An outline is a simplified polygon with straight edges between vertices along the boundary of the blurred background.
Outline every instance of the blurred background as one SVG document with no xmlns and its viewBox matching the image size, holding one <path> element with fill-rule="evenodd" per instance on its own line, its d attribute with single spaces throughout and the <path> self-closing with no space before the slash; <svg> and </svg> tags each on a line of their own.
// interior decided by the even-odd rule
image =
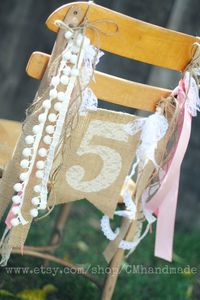
<svg viewBox="0 0 200 300">
<path fill-rule="evenodd" d="M 44 23 L 50 13 L 68 1 L 54 0 L 0 0 L 0 74 L 1 78 L 0 97 L 0 118 L 21 121 L 25 119 L 25 110 L 31 103 L 37 90 L 39 82 L 28 77 L 25 72 L 27 62 L 32 52 L 37 50 L 50 53 L 56 37 L 55 33 L 51 32 L 45 27 Z M 199 136 L 200 124 L 200 116 L 193 119 L 193 129 L 189 147 L 182 168 L 175 235 L 174 262 L 176 266 L 188 264 L 197 266 L 199 264 L 200 204 L 199 198 L 200 192 L 200 140 Z M 150 0 L 96 0 L 95 3 L 112 9 L 119 12 L 141 20 L 196 36 L 200 35 L 200 0 L 170 0 L 166 1 Z M 79 263 L 105 264 L 101 254 L 106 244 L 99 230 L 99 220 L 100 214 L 88 204 L 80 202 L 74 205 L 70 215 L 64 240 L 58 254 Z M 144 275 L 140 276 L 133 274 L 122 274 L 119 279 L 114 299 L 123 299 L 128 296 L 132 299 L 200 299 L 199 278 L 190 274 L 172 276 Z M 9 276 L 1 269 L 0 289 L 9 291 L 15 294 L 21 290 L 25 289 L 41 288 L 46 284 L 50 283 L 56 287 L 57 291 L 54 295 L 47 296 L 47 299 L 91 299 L 98 299 L 98 294 L 92 285 L 87 284 L 80 276 L 66 276 L 55 278 L 39 275 L 34 277 L 34 285 L 29 276 L 25 279 L 23 275 L 13 277 Z M 180 74 L 142 63 L 126 59 L 106 53 L 98 67 L 101 71 L 135 81 L 173 89 L 177 84 Z M 153 245 L 154 237 L 152 236 L 141 243 L 135 254 L 127 262 L 150 265 L 161 265 L 166 263 L 153 257 Z M 56 217 L 58 209 L 55 210 L 49 220 L 36 225 L 29 238 L 29 244 L 45 244 L 48 239 L 48 230 L 52 223 L 52 218 Z M 12 256 L 11 265 L 41 265 L 42 261 Z M 116 109 L 108 104 L 102 103 L 101 107 Z M 100 249 L 96 243 L 97 239 L 102 242 Z M 81 223 L 77 226 L 77 217 Z M 41 232 L 41 225 L 45 231 Z M 81 293 L 83 287 L 85 295 Z"/>
</svg>

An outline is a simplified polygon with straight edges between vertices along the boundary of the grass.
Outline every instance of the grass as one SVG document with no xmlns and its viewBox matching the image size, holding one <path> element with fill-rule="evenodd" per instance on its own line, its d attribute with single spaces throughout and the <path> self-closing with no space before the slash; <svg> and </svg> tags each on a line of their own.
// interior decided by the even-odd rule
<svg viewBox="0 0 200 300">
<path fill-rule="evenodd" d="M 192 267 L 198 268 L 199 262 L 199 257 L 200 247 L 199 232 L 181 232 L 178 227 L 175 234 L 175 239 L 174 250 L 175 254 L 173 263 L 168 263 L 153 256 L 154 240 L 154 234 L 150 234 L 144 239 L 136 250 L 127 260 L 123 262 L 122 269 L 118 280 L 113 299 L 118 300 L 125 299 L 144 300 L 148 299 L 157 300 L 175 300 L 200 299 L 200 280 L 197 274 L 191 272 Z M 5 300 L 11 299 L 38 300 L 42 299 L 65 300 L 70 299 L 77 300 L 100 299 L 100 294 L 98 289 L 94 285 L 84 278 L 77 274 L 59 274 L 63 271 L 63 267 L 59 267 L 57 275 L 48 273 L 28 274 L 9 275 L 4 267 L 0 269 L 0 299 Z M 80 264 L 89 269 L 90 272 L 99 279 L 103 281 L 107 265 L 103 257 L 102 253 L 108 243 L 99 229 L 99 222 L 101 215 L 94 207 L 85 201 L 79 201 L 74 204 L 69 218 L 66 227 L 62 243 L 55 254 L 72 262 Z M 50 237 L 50 230 L 52 227 L 59 207 L 56 207 L 52 214 L 39 222 L 33 224 L 28 239 L 27 244 L 32 245 L 46 245 Z M 40 259 L 24 256 L 12 255 L 7 267 L 30 267 L 32 271 L 36 267 L 40 268 L 44 261 Z M 134 266 L 140 268 L 144 267 L 149 268 L 149 271 L 158 267 L 162 267 L 164 274 L 141 274 L 134 273 Z M 180 274 L 167 274 L 168 270 L 173 267 L 177 269 L 182 268 Z M 13 295 L 1 295 L 2 291 L 8 291 Z M 41 298 L 34 296 L 36 292 L 41 293 Z M 50 263 L 48 267 L 58 267 L 56 264 Z"/>
</svg>

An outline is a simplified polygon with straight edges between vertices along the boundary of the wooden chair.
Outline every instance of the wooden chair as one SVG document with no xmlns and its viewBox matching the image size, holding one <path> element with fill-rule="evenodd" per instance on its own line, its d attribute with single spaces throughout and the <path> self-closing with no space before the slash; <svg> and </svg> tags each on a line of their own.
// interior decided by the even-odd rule
<svg viewBox="0 0 200 300">
<path fill-rule="evenodd" d="M 117 55 L 147 63 L 157 66 L 182 72 L 191 58 L 191 51 L 193 43 L 198 41 L 197 37 L 191 36 L 163 28 L 137 20 L 97 5 L 91 3 L 88 15 L 88 21 L 93 22 L 97 20 L 113 20 L 113 23 L 108 24 L 99 23 L 102 30 L 111 30 L 114 23 L 117 24 L 118 29 L 116 33 L 112 35 L 108 35 L 100 34 L 100 48 Z M 91 87 L 98 98 L 109 102 L 143 110 L 153 112 L 156 104 L 161 97 L 165 97 L 169 95 L 171 91 L 167 89 L 150 86 L 130 81 L 103 73 L 95 71 L 96 84 L 91 83 Z M 24 252 L 25 255 L 30 255 L 50 260 L 68 267 L 78 269 L 80 273 L 97 284 L 102 290 L 102 299 L 106 300 L 111 299 L 115 286 L 117 278 L 117 274 L 108 274 L 103 285 L 99 283 L 89 274 L 77 267 L 65 261 L 54 256 L 53 253 L 57 245 L 62 234 L 69 211 L 69 205 L 65 204 L 61 210 L 56 221 L 49 246 L 43 247 L 25 247 Z M 58 19 L 62 20 L 68 13 L 73 14 L 78 24 L 83 18 L 88 8 L 88 2 L 73 2 L 59 8 L 50 15 L 46 22 L 47 27 L 51 30 L 56 32 L 58 29 L 53 22 Z M 39 52 L 34 52 L 29 59 L 26 70 L 28 75 L 38 80 L 42 79 L 44 73 L 51 55 Z M 124 254 L 123 250 L 119 249 L 110 264 L 110 268 L 119 268 Z M 93 32 L 88 28 L 86 33 L 94 43 Z M 14 253 L 21 253 L 18 249 Z M 10 132 L 10 126 L 6 128 Z M 132 226 L 134 229 L 134 221 Z"/>
</svg>

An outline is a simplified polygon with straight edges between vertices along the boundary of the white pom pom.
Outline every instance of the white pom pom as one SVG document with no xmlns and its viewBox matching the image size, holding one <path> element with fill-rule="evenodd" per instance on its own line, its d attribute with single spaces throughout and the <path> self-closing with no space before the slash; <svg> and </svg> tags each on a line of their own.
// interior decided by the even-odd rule
<svg viewBox="0 0 200 300">
<path fill-rule="evenodd" d="M 38 210 L 35 208 L 34 208 L 30 210 L 30 215 L 33 217 L 37 217 L 38 215 Z"/>
<path fill-rule="evenodd" d="M 71 76 L 78 76 L 79 72 L 80 71 L 76 68 L 72 68 L 71 71 Z"/>
<path fill-rule="evenodd" d="M 16 183 L 13 187 L 16 192 L 18 192 L 22 191 L 22 184 L 20 183 Z"/>
<path fill-rule="evenodd" d="M 64 101 L 65 99 L 65 93 L 63 92 L 59 92 L 58 95 L 58 100 L 60 101 Z"/>
<path fill-rule="evenodd" d="M 40 132 L 41 128 L 41 126 L 40 125 L 36 125 L 32 127 L 34 128 L 32 130 L 34 134 L 36 134 Z"/>
<path fill-rule="evenodd" d="M 44 174 L 44 172 L 40 170 L 36 171 L 36 177 L 39 178 L 43 178 Z"/>
<path fill-rule="evenodd" d="M 19 213 L 20 211 L 20 207 L 18 206 L 13 206 L 12 209 L 12 213 L 15 215 Z"/>
<path fill-rule="evenodd" d="M 65 39 L 69 40 L 73 35 L 73 32 L 69 31 L 67 31 L 67 33 L 66 31 L 64 35 Z"/>
<path fill-rule="evenodd" d="M 48 204 L 44 201 L 40 203 L 40 209 L 46 209 L 47 205 Z"/>
<path fill-rule="evenodd" d="M 43 137 L 43 142 L 48 145 L 51 144 L 52 138 L 48 135 L 47 135 Z"/>
<path fill-rule="evenodd" d="M 29 161 L 25 159 L 24 159 L 20 162 L 20 166 L 23 168 L 28 168 L 29 165 Z"/>
<path fill-rule="evenodd" d="M 46 114 L 44 113 L 40 114 L 38 117 L 38 121 L 41 123 L 45 123 L 46 119 Z"/>
<path fill-rule="evenodd" d="M 26 173 L 21 173 L 19 177 L 21 181 L 25 181 L 28 175 L 27 171 Z"/>
<path fill-rule="evenodd" d="M 17 226 L 18 224 L 19 226 L 19 222 L 18 218 L 13 218 L 13 220 L 12 218 L 10 222 L 13 227 Z"/>
<path fill-rule="evenodd" d="M 68 66 L 67 66 L 63 69 L 63 73 L 66 75 L 69 75 L 71 71 L 71 68 Z"/>
<path fill-rule="evenodd" d="M 41 148 L 38 150 L 38 153 L 41 157 L 45 157 L 47 154 L 47 150 L 45 148 Z"/>
<path fill-rule="evenodd" d="M 49 93 L 50 98 L 53 99 L 57 97 L 57 90 L 55 89 L 51 89 Z"/>
<path fill-rule="evenodd" d="M 22 155 L 26 157 L 29 157 L 31 154 L 31 149 L 29 148 L 24 148 L 22 152 Z"/>
<path fill-rule="evenodd" d="M 41 170 L 44 169 L 45 164 L 44 161 L 40 160 L 42 161 L 38 161 L 36 164 L 36 167 Z"/>
<path fill-rule="evenodd" d="M 42 104 L 43 108 L 50 109 L 51 107 L 51 101 L 49 100 L 44 100 Z"/>
<path fill-rule="evenodd" d="M 14 195 L 12 198 L 12 202 L 15 204 L 19 204 L 21 201 L 21 197 L 18 195 Z"/>
<path fill-rule="evenodd" d="M 59 76 L 54 76 L 51 81 L 51 84 L 56 87 L 60 82 Z"/>
<path fill-rule="evenodd" d="M 48 117 L 48 120 L 51 122 L 55 122 L 57 118 L 57 115 L 53 113 L 50 113 Z"/>
<path fill-rule="evenodd" d="M 74 55 L 71 55 L 70 61 L 72 64 L 76 64 L 78 58 L 77 55 L 73 54 Z"/>
<path fill-rule="evenodd" d="M 40 201 L 38 197 L 33 197 L 31 201 L 33 205 L 37 206 L 38 204 L 39 206 Z"/>
<path fill-rule="evenodd" d="M 71 60 L 70 59 L 72 55 L 70 51 L 67 51 L 62 54 L 62 59 L 65 61 Z"/>
<path fill-rule="evenodd" d="M 56 102 L 54 106 L 54 109 L 59 112 L 61 109 L 62 108 L 62 104 L 60 102 Z"/>
<path fill-rule="evenodd" d="M 25 140 L 26 144 L 33 144 L 34 142 L 34 137 L 30 135 L 29 135 L 25 137 Z"/>
<path fill-rule="evenodd" d="M 49 134 L 53 134 L 54 130 L 54 126 L 52 125 L 48 125 L 45 129 L 45 131 Z"/>
<path fill-rule="evenodd" d="M 35 185 L 33 189 L 35 191 L 33 192 L 40 193 L 41 191 L 41 186 L 39 185 Z"/>
<path fill-rule="evenodd" d="M 65 75 L 62 75 L 61 78 L 61 82 L 63 85 L 67 85 L 69 81 L 69 77 Z"/>
</svg>

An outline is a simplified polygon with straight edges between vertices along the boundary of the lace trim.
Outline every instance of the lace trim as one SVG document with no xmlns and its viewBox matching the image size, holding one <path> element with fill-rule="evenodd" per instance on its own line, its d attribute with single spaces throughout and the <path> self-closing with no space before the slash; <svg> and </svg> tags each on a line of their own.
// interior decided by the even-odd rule
<svg viewBox="0 0 200 300">
<path fill-rule="evenodd" d="M 106 215 L 104 215 L 101 220 L 101 229 L 103 233 L 109 241 L 110 240 L 114 240 L 117 236 L 119 233 L 119 228 L 116 228 L 115 232 L 113 232 L 110 226 L 110 221 L 108 216 Z"/>
<path fill-rule="evenodd" d="M 136 120 L 125 125 L 124 128 L 130 135 L 134 135 L 139 131 L 141 131 L 140 143 L 136 151 L 136 161 L 133 166 L 129 178 L 130 178 L 134 175 L 137 167 L 140 162 L 142 169 L 150 159 L 153 162 L 156 168 L 158 168 L 155 158 L 155 151 L 157 147 L 158 142 L 164 137 L 167 131 L 168 127 L 168 121 L 162 113 L 159 107 L 156 112 L 147 118 L 143 118 L 139 120 Z"/>
<path fill-rule="evenodd" d="M 98 106 L 98 102 L 97 98 L 93 92 L 89 87 L 87 87 L 90 81 L 93 74 L 94 70 L 94 69 L 99 62 L 100 58 L 105 54 L 101 51 L 100 51 L 92 45 L 88 45 L 83 49 L 84 53 L 83 61 L 84 63 L 81 69 L 80 74 L 80 79 L 81 89 L 83 90 L 82 95 L 82 102 L 80 107 L 79 114 L 83 116 L 86 115 L 89 110 L 91 110 L 96 111 Z M 92 79 L 95 81 L 95 80 L 94 76 Z"/>
<path fill-rule="evenodd" d="M 95 95 L 91 89 L 90 88 L 86 88 L 83 92 L 82 102 L 80 108 L 79 113 L 81 116 L 85 116 L 87 114 L 88 110 L 96 111 L 98 107 L 98 101 Z"/>
<path fill-rule="evenodd" d="M 187 109 L 192 116 L 195 117 L 197 116 L 197 111 L 200 111 L 200 105 L 199 90 L 198 86 L 195 80 L 190 74 L 189 72 L 186 72 L 185 77 L 186 91 L 188 90 L 187 96 L 186 105 Z M 198 75 L 200 74 L 200 70 L 198 70 Z M 188 89 L 189 87 L 189 91 Z"/>
</svg>

